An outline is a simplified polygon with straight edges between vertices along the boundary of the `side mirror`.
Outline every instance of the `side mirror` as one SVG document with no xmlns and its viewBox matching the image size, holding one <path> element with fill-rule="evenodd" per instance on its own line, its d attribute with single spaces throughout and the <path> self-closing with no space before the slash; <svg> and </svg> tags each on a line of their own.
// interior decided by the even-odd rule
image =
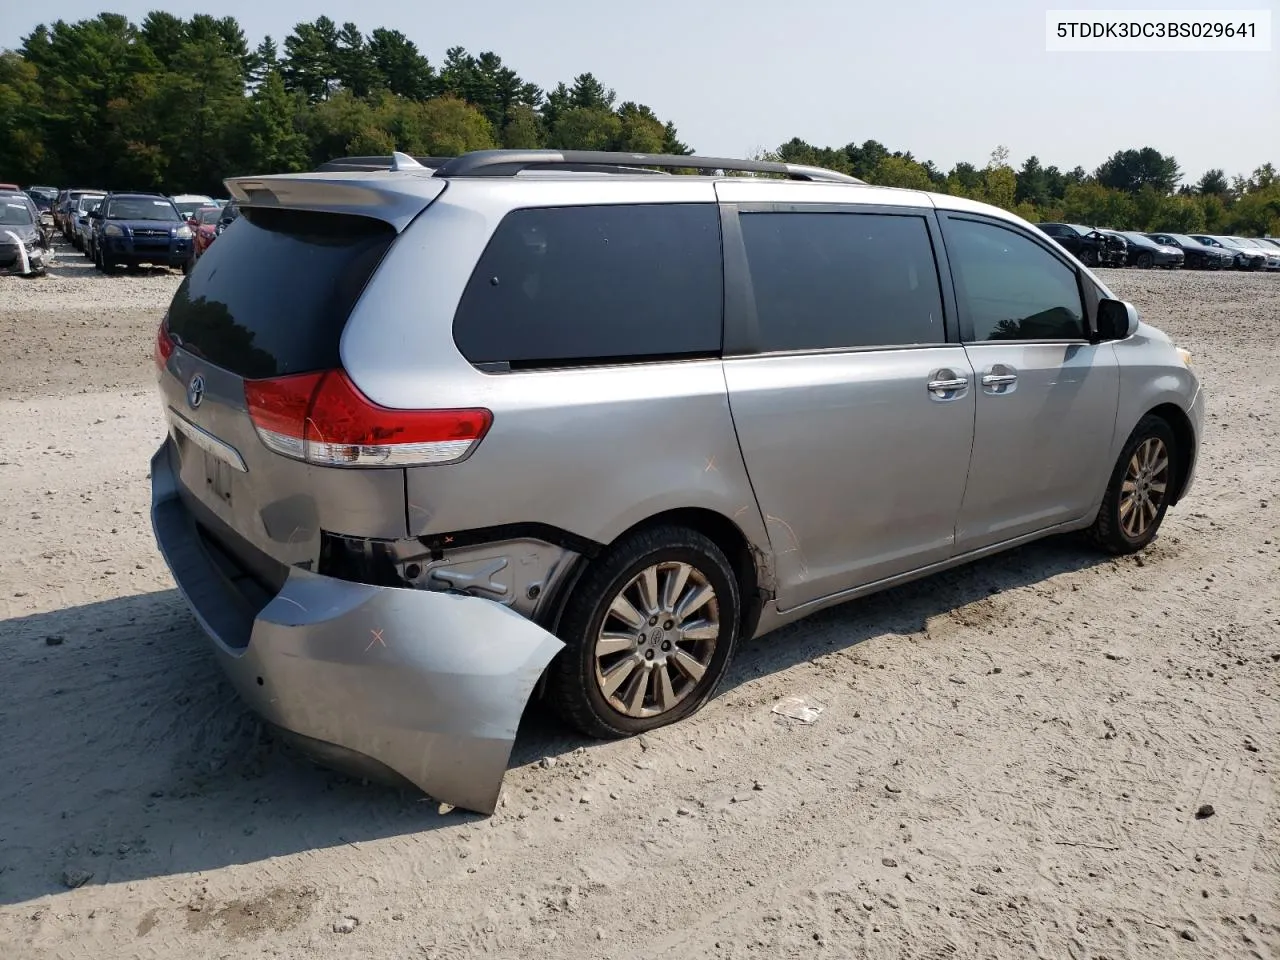
<svg viewBox="0 0 1280 960">
<path fill-rule="evenodd" d="M 1097 342 L 1124 340 L 1137 332 L 1139 320 L 1136 308 L 1129 302 L 1106 298 L 1099 300 L 1097 312 L 1096 328 Z"/>
</svg>

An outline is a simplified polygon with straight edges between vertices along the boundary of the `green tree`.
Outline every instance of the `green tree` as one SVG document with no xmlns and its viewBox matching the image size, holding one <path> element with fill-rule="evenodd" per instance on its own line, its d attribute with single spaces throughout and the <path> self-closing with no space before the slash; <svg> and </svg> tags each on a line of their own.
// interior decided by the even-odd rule
<svg viewBox="0 0 1280 960">
<path fill-rule="evenodd" d="M 931 190 L 933 185 L 929 175 L 920 164 L 903 157 L 885 156 L 866 179 L 872 183 L 883 186 L 898 187 L 920 190 Z"/>
<path fill-rule="evenodd" d="M 1181 177 L 1181 171 L 1174 157 L 1164 155 L 1150 146 L 1137 150 L 1131 149 L 1116 152 L 1097 169 L 1095 177 L 1102 185 L 1135 194 L 1145 185 L 1150 185 L 1167 195 L 1172 193 Z"/>
<path fill-rule="evenodd" d="M 1208 170 L 1200 179 L 1196 186 L 1197 191 L 1202 194 L 1224 195 L 1229 191 L 1230 186 L 1223 169 L 1217 168 Z"/>
<path fill-rule="evenodd" d="M 328 98 L 338 79 L 337 63 L 339 58 L 338 28 L 330 18 L 322 16 L 312 23 L 299 23 L 284 42 L 285 57 L 282 66 L 282 75 L 287 89 L 301 91 L 311 103 L 315 103 Z"/>
<path fill-rule="evenodd" d="M 309 161 L 307 140 L 301 129 L 306 101 L 299 95 L 289 93 L 278 70 L 273 70 L 266 75 L 253 94 L 247 114 L 246 127 L 247 148 L 242 173 L 274 173 L 293 172 L 307 169 Z"/>
<path fill-rule="evenodd" d="M 511 149 L 533 149 L 541 147 L 543 143 L 543 134 L 540 119 L 536 110 L 527 104 L 516 104 L 509 110 L 502 131 L 502 146 Z"/>
<path fill-rule="evenodd" d="M 1133 222 L 1135 210 L 1133 200 L 1126 192 L 1097 183 L 1073 184 L 1067 188 L 1064 203 L 1064 216 L 1071 222 L 1097 227 L 1122 229 Z"/>
<path fill-rule="evenodd" d="M 628 101 L 622 104 L 617 113 L 619 121 L 619 136 L 613 145 L 613 149 L 631 153 L 660 153 L 664 151 L 666 132 L 663 124 L 649 107 Z"/>
<path fill-rule="evenodd" d="M 395 95 L 415 100 L 424 100 L 435 93 L 437 81 L 433 70 L 426 58 L 420 54 L 416 45 L 398 30 L 379 28 L 372 32 L 369 43 L 369 53 L 379 74 L 380 84 Z"/>
<path fill-rule="evenodd" d="M 356 23 L 346 22 L 338 34 L 333 59 L 334 75 L 340 85 L 358 97 L 366 97 L 380 84 L 381 76 L 363 35 Z"/>
<path fill-rule="evenodd" d="M 605 108 L 571 107 L 560 116 L 550 134 L 549 146 L 562 149 L 597 150 L 609 150 L 618 140 L 622 131 L 622 125 L 618 115 Z"/>
</svg>

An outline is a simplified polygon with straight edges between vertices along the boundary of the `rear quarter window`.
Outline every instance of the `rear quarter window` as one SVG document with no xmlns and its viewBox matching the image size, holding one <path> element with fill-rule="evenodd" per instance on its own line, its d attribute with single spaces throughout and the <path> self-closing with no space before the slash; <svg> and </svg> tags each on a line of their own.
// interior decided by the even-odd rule
<svg viewBox="0 0 1280 960">
<path fill-rule="evenodd" d="M 509 365 L 513 369 L 714 355 L 722 348 L 723 280 L 718 207 L 714 204 L 644 204 L 533 208 L 512 211 L 500 223 L 467 284 L 454 321 L 454 340 L 463 356 L 476 365 Z"/>
<path fill-rule="evenodd" d="M 390 224 L 367 217 L 301 211 L 247 208 L 198 261 L 173 298 L 168 315 L 168 331 L 187 349 L 220 367 L 246 378 L 263 378 L 339 367 L 341 334 L 353 306 L 396 235 Z"/>
</svg>

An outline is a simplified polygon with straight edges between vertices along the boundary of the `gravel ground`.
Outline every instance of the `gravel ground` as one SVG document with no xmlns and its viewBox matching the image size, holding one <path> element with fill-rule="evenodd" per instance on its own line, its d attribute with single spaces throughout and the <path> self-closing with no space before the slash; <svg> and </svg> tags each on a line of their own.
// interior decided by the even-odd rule
<svg viewBox="0 0 1280 960">
<path fill-rule="evenodd" d="M 818 957 L 1205 958 L 1280 956 L 1280 818 L 1276 802 L 1280 743 L 1280 539 L 1273 496 L 1280 487 L 1280 276 L 1114 271 L 1106 279 L 1192 352 L 1210 395 L 1210 413 L 1197 486 L 1144 557 L 1108 561 L 1070 538 L 1042 543 L 829 612 L 744 647 L 722 694 L 695 718 L 639 739 L 607 744 L 581 742 L 538 713 L 527 717 L 498 812 L 488 819 L 446 810 L 410 794 L 352 782 L 297 761 L 262 733 L 223 680 L 155 550 L 147 524 L 147 461 L 162 433 L 149 362 L 154 327 L 179 276 L 95 276 L 66 251 L 55 278 L 1 279 L 0 628 L 0 956 L 7 958 L 272 956 L 658 958 Z M 770 714 L 790 694 L 819 700 L 827 708 L 811 727 Z"/>
</svg>

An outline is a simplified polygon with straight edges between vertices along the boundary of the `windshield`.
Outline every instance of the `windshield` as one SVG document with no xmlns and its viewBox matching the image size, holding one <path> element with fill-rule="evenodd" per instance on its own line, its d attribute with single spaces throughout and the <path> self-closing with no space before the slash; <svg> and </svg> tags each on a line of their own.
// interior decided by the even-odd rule
<svg viewBox="0 0 1280 960">
<path fill-rule="evenodd" d="M 25 226 L 33 224 L 33 220 L 30 208 L 24 203 L 5 202 L 0 208 L 0 226 Z"/>
<path fill-rule="evenodd" d="M 124 198 L 111 200 L 107 206 L 106 219 L 135 220 L 174 222 L 180 219 L 172 203 L 164 199 Z"/>
<path fill-rule="evenodd" d="M 198 210 L 198 222 L 202 225 L 216 225 L 222 212 L 217 208 L 211 208 L 207 207 Z"/>
<path fill-rule="evenodd" d="M 101 196 L 83 196 L 77 202 L 77 211 L 84 212 L 91 210 L 101 202 L 104 198 Z"/>
<path fill-rule="evenodd" d="M 202 207 L 208 204 L 204 201 L 185 201 L 181 202 L 175 202 L 174 205 L 184 219 L 189 219 Z"/>
<path fill-rule="evenodd" d="M 1169 236 L 1176 242 L 1181 245 L 1193 247 L 1199 245 L 1206 245 L 1191 237 L 1186 235 L 1170 234 Z"/>
<path fill-rule="evenodd" d="M 1143 246 L 1150 246 L 1155 245 L 1155 241 L 1148 237 L 1136 232 L 1124 232 L 1120 235 L 1136 245 Z"/>
<path fill-rule="evenodd" d="M 1069 227 L 1081 235 L 1087 235 L 1093 232 L 1093 228 L 1077 224 L 1068 224 Z"/>
</svg>

